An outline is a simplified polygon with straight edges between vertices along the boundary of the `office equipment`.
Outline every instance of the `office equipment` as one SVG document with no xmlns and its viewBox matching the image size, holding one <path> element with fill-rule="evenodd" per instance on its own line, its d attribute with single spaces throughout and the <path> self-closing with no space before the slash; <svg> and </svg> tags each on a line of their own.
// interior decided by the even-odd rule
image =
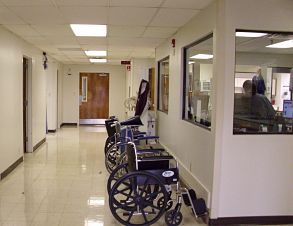
<svg viewBox="0 0 293 226">
<path fill-rule="evenodd" d="M 293 119 L 293 101 L 291 100 L 284 100 L 283 103 L 283 116 L 284 118 Z"/>
</svg>

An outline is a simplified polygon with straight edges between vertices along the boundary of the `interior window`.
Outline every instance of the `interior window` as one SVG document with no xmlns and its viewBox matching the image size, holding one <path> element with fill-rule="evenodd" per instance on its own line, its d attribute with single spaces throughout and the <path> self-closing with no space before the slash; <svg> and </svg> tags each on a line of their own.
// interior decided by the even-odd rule
<svg viewBox="0 0 293 226">
<path fill-rule="evenodd" d="M 292 103 L 293 51 L 293 33 L 245 31 L 241 30 L 237 30 L 235 36 L 236 53 L 234 101 L 234 109 L 233 134 L 292 134 L 293 105 Z"/>
<path fill-rule="evenodd" d="M 184 105 L 183 110 L 183 119 L 206 128 L 211 128 L 211 111 L 212 107 L 211 100 L 211 92 L 213 72 L 213 35 L 211 34 L 206 37 L 193 43 L 190 45 L 184 48 L 184 58 L 185 64 L 184 69 L 184 78 L 183 101 Z"/>
<path fill-rule="evenodd" d="M 166 57 L 158 62 L 158 90 L 158 110 L 168 113 L 169 99 L 169 57 Z"/>
</svg>

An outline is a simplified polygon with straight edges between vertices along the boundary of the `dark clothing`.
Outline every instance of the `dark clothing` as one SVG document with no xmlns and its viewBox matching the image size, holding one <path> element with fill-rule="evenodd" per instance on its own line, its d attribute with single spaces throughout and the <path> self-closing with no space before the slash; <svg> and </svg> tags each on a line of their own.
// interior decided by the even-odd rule
<svg viewBox="0 0 293 226">
<path fill-rule="evenodd" d="M 274 119 L 275 117 L 275 111 L 267 97 L 261 94 L 256 94 L 251 97 L 251 111 L 252 115 L 253 115 L 260 119 Z"/>
<path fill-rule="evenodd" d="M 141 80 L 141 81 L 140 85 L 137 99 L 135 112 L 135 116 L 141 116 L 141 115 L 143 112 L 147 103 L 149 93 L 150 89 L 150 87 L 149 82 L 145 80 Z"/>
</svg>

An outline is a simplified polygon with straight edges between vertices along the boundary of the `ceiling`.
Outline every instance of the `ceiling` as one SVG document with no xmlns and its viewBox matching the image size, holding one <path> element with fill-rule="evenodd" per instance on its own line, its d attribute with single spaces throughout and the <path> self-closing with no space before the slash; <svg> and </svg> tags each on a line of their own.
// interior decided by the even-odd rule
<svg viewBox="0 0 293 226">
<path fill-rule="evenodd" d="M 211 3 L 214 0 L 0 0 L 0 23 L 11 31 L 42 50 L 59 61 L 65 64 L 89 64 L 88 58 L 83 51 L 88 50 L 108 50 L 108 63 L 113 64 L 118 64 L 122 60 L 129 60 L 133 58 L 155 58 L 155 48 L 175 33 L 178 29 L 184 25 L 201 10 Z M 108 30 L 107 37 L 75 37 L 69 25 L 70 24 L 104 24 L 108 25 Z"/>
</svg>

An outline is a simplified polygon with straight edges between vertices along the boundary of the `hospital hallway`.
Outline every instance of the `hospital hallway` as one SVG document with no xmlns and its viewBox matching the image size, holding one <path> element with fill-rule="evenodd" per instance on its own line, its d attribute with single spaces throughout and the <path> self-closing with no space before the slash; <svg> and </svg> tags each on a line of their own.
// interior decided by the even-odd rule
<svg viewBox="0 0 293 226">
<path fill-rule="evenodd" d="M 89 127 L 81 126 L 79 127 L 64 127 L 55 133 L 48 134 L 45 143 L 33 153 L 28 153 L 24 155 L 24 161 L 6 177 L 0 181 L 0 226 L 103 226 L 122 225 L 113 218 L 108 205 L 108 200 L 106 188 L 108 173 L 104 166 L 104 160 L 103 151 L 106 134 L 104 127 Z M 200 219 L 196 220 L 191 213 L 192 212 L 183 205 L 183 221 L 181 225 L 188 226 L 201 225 L 205 225 Z M 161 226 L 165 226 L 164 217 L 161 217 L 161 221 L 153 225 Z"/>
</svg>

